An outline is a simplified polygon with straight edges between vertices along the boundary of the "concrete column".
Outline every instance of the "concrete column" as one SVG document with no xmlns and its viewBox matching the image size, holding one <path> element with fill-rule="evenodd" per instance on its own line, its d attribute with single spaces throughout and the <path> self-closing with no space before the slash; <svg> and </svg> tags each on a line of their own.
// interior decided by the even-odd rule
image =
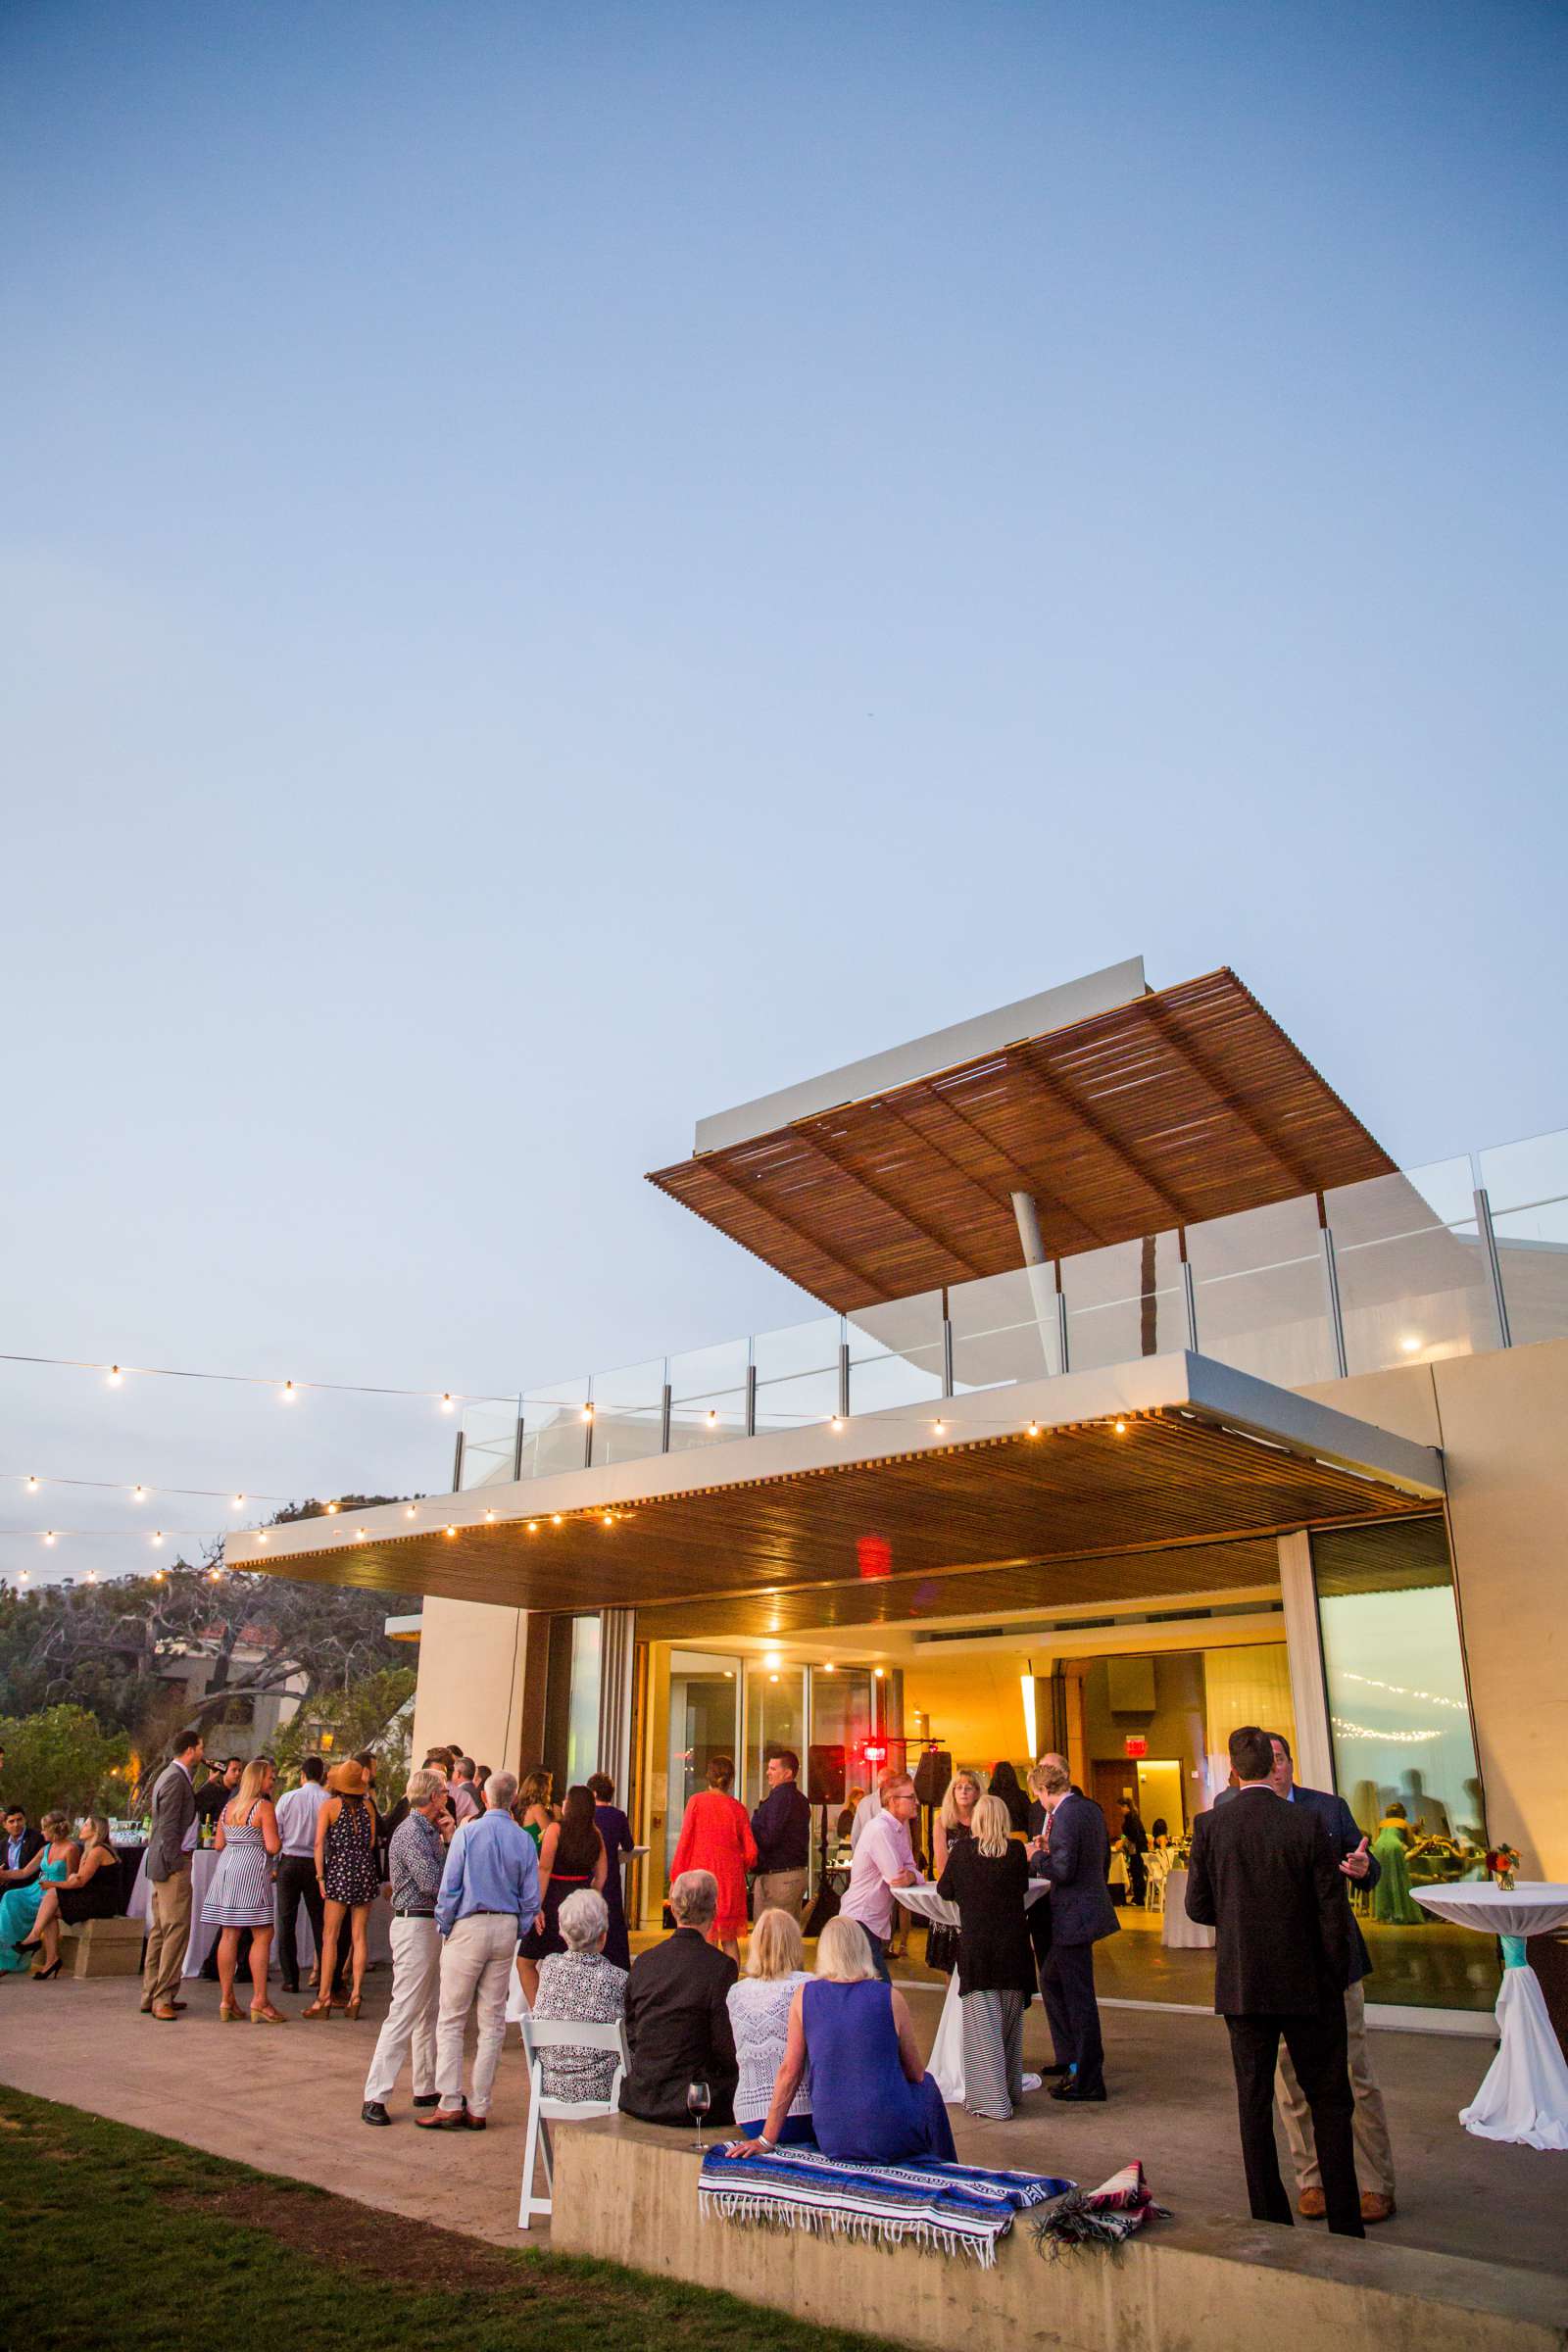
<svg viewBox="0 0 1568 2352">
<path fill-rule="evenodd" d="M 614 1781 L 618 1802 L 627 1803 L 631 1773 L 630 1746 L 635 1612 L 622 1607 L 601 1611 L 600 1689 L 598 1739 L 598 1768 Z"/>
<path fill-rule="evenodd" d="M 1305 1787 L 1328 1790 L 1335 1788 L 1331 1732 L 1308 1533 L 1300 1531 L 1277 1539 L 1295 1730 L 1295 1777 Z"/>
<path fill-rule="evenodd" d="M 1010 1195 L 1017 1225 L 1023 1261 L 1028 1277 L 1046 1374 L 1054 1376 L 1063 1368 L 1058 1359 L 1058 1313 L 1054 1266 L 1045 1250 L 1039 1223 L 1037 1204 L 1032 1195 L 1017 1190 Z"/>
<path fill-rule="evenodd" d="M 527 1614 L 520 1610 L 428 1595 L 423 1599 L 412 1751 L 416 1766 L 427 1747 L 461 1739 L 470 1756 L 496 1770 L 517 1771 L 521 1759 L 523 1684 L 527 1645 Z"/>
</svg>

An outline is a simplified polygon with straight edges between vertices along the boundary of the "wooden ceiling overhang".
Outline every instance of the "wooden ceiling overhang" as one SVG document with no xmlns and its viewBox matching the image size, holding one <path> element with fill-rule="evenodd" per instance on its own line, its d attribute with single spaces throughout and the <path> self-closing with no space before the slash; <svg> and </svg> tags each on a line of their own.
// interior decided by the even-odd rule
<svg viewBox="0 0 1568 2352">
<path fill-rule="evenodd" d="M 1229 967 L 1040 1035 L 1022 1038 L 981 1057 L 652 1171 L 649 1180 L 832 1308 L 844 1313 L 1018 1267 L 1022 1260 L 1011 1194 L 1033 1195 L 1047 1256 L 1063 1256 L 1393 1172 L 1393 1160 Z"/>
<path fill-rule="evenodd" d="M 1374 1523 L 1441 1508 L 1443 1464 L 1434 1451 L 1201 1358 L 1177 1356 L 952 1399 L 939 1432 L 929 1415 L 867 1415 L 837 1441 L 825 1427 L 423 1501 L 412 1528 L 398 1505 L 368 1511 L 360 1523 L 314 1519 L 229 1540 L 229 1565 L 401 1593 L 416 1592 L 549 1611 L 722 1603 L 726 1622 L 750 1609 L 761 1634 L 777 1619 L 820 1624 L 854 1603 L 828 1596 L 896 1584 L 916 1609 L 1033 1605 L 1049 1596 L 1052 1574 L 1069 1561 L 1092 1580 L 1092 1562 L 1149 1555 L 1153 1590 L 1171 1590 L 1171 1554 L 1312 1527 Z M 948 1597 L 960 1579 L 973 1601 Z"/>
</svg>

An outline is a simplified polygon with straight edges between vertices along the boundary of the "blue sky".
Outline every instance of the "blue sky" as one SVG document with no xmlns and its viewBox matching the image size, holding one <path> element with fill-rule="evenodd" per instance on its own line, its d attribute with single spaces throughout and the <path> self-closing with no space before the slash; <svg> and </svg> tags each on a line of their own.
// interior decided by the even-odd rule
<svg viewBox="0 0 1568 2352">
<path fill-rule="evenodd" d="M 1158 985 L 1230 961 L 1407 1164 L 1568 1122 L 1562 1062 L 1565 12 L 1541 6 L 97 6 L 17 0 L 1 14 L 0 584 L 10 1147 L 3 1171 L 8 1348 L 334 1379 L 509 1389 L 794 1319 L 806 1302 L 639 1181 L 687 1150 L 696 1116 L 1137 951 Z M 420 1407 L 333 1404 L 0 1372 L 7 1469 L 274 1491 L 444 1484 L 449 1432 Z M 72 1505 L 81 1560 L 122 1564 L 119 1498 Z M 32 1527 L 66 1506 L 0 1489 L 0 1527 Z M 0 1572 L 42 1567 L 32 1541 L 4 1538 Z"/>
</svg>

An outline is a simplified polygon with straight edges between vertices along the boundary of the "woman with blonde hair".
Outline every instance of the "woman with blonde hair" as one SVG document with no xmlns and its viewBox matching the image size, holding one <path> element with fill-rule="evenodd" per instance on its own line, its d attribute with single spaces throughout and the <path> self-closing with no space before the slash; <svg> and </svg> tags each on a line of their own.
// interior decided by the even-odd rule
<svg viewBox="0 0 1568 2352">
<path fill-rule="evenodd" d="M 274 1917 L 272 1864 L 282 1847 L 271 1796 L 276 1775 L 272 1758 L 264 1755 L 252 1759 L 219 1817 L 216 1838 L 219 1859 L 204 1906 L 204 1919 L 220 1929 L 217 1957 L 220 1994 L 220 2017 L 221 2022 L 236 2022 L 241 2015 L 234 1993 L 241 1935 L 250 1931 L 251 2023 L 276 2024 L 287 2021 L 269 1999 L 268 1971 Z"/>
<path fill-rule="evenodd" d="M 971 1835 L 973 1813 L 984 1793 L 983 1780 L 976 1769 L 961 1767 L 955 1772 L 942 1800 L 933 1834 L 933 1877 L 940 1881 L 954 1846 Z M 949 1975 L 956 1964 L 958 1945 L 957 1930 L 938 1921 L 927 1928 L 926 1960 L 928 1967 Z"/>
<path fill-rule="evenodd" d="M 787 2045 L 790 2013 L 795 1992 L 808 1983 L 801 1928 L 793 1915 L 775 1906 L 761 1911 L 749 1937 L 746 1972 L 729 1989 L 726 1998 L 739 2068 L 739 2080 L 734 2104 L 739 2129 L 750 2138 L 760 2134 Z M 808 2080 L 795 2091 L 779 2132 L 781 2144 L 813 2144 L 810 2086 Z"/>
<path fill-rule="evenodd" d="M 37 1973 L 40 1978 L 53 1978 L 59 1970 L 59 1923 L 74 1927 L 97 1918 L 116 1917 L 121 1911 L 121 1868 L 110 1838 L 109 1821 L 100 1815 L 85 1816 L 86 1835 L 77 1863 L 61 1882 L 45 1886 L 31 1936 L 18 1947 L 24 1951 L 42 1946 L 45 1964 Z"/>
<path fill-rule="evenodd" d="M 940 2090 L 926 2073 L 905 1995 L 878 1976 L 867 1937 L 858 1923 L 840 1916 L 826 1923 L 819 1937 L 815 1977 L 797 1988 L 791 1998 L 786 2044 L 763 2131 L 727 2150 L 732 2156 L 778 2146 L 792 2103 L 809 2068 L 815 2139 L 825 2156 L 851 2162 L 881 2164 L 925 2159 L 955 2161 L 954 2141 Z"/>
<path fill-rule="evenodd" d="M 31 1965 L 31 1951 L 27 1943 L 48 1889 L 63 1885 L 79 1860 L 80 1846 L 71 1838 L 69 1817 L 56 1809 L 42 1815 L 39 1827 L 45 1841 L 31 1859 L 18 1870 L 0 1872 L 0 1884 L 10 1889 L 0 1897 L 0 1973 L 22 1973 Z"/>
<path fill-rule="evenodd" d="M 966 2109 L 970 2114 L 1007 2121 L 1022 2095 L 1022 2032 L 1024 2012 L 1035 1990 L 1035 1971 L 1026 1917 L 1028 1864 L 1025 1850 L 1012 1836 L 1009 1810 L 1002 1800 L 988 1794 L 974 1807 L 972 1836 L 955 1845 L 936 1891 L 959 1909 L 957 1968 L 962 2027 Z"/>
</svg>

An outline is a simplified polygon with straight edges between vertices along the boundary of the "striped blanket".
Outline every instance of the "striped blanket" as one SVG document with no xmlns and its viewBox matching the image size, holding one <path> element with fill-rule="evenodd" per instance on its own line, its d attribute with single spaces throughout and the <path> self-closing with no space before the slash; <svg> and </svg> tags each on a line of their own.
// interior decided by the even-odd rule
<svg viewBox="0 0 1568 2352">
<path fill-rule="evenodd" d="M 961 2254 L 988 2268 L 995 2264 L 997 2243 L 1010 2230 L 1015 2214 L 1066 2195 L 1076 2185 L 1067 2180 L 931 2161 L 899 2166 L 861 2166 L 830 2159 L 811 2147 L 785 2147 L 731 2160 L 717 2147 L 706 2155 L 699 2180 L 700 2211 L 738 2223 L 843 2235 L 891 2246 L 908 2241 L 950 2254 Z"/>
</svg>

